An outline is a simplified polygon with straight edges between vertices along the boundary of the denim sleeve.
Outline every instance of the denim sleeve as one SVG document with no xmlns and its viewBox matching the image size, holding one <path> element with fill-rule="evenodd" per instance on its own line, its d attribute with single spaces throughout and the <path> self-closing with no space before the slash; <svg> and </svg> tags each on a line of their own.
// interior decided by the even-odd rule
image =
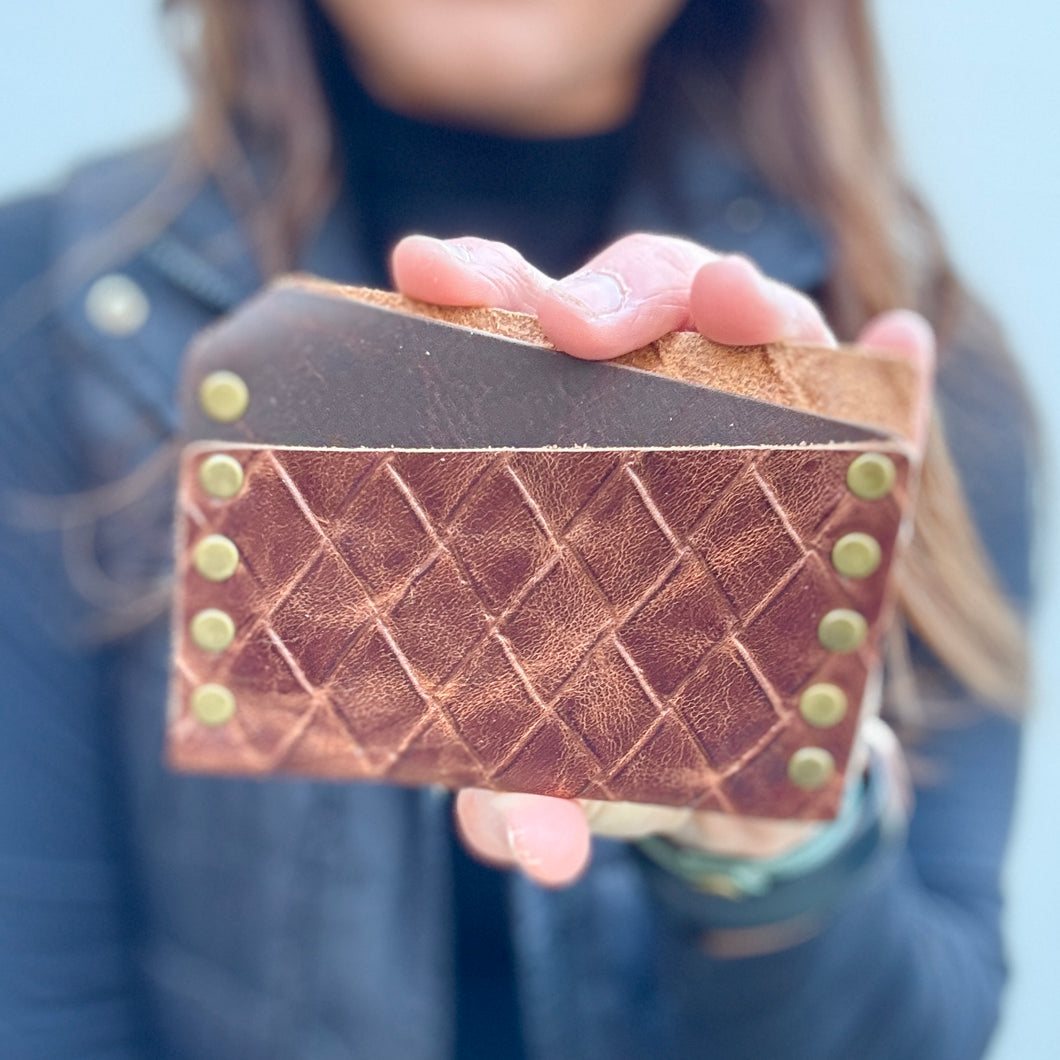
<svg viewBox="0 0 1060 1060">
<path fill-rule="evenodd" d="M 999 923 L 1001 906 L 998 875 L 1009 823 L 1018 750 L 1018 726 L 1002 717 L 985 715 L 964 727 L 936 735 L 922 750 L 931 756 L 936 778 L 918 791 L 918 804 L 905 850 L 855 881 L 820 932 L 799 945 L 760 957 L 726 960 L 710 956 L 702 944 L 705 922 L 669 907 L 662 914 L 659 967 L 663 990 L 675 1008 L 679 1056 L 715 1055 L 730 1058 L 804 1060 L 892 1060 L 966 1060 L 981 1055 L 995 1024 L 1005 968 Z"/>
<path fill-rule="evenodd" d="M 124 885 L 112 756 L 108 739 L 100 654 L 84 645 L 86 601 L 68 577 L 53 500 L 80 487 L 77 446 L 63 420 L 63 379 L 56 344 L 40 301 L 40 279 L 45 270 L 49 205 L 37 198 L 0 211 L 0 244 L 5 250 L 0 275 L 0 734 L 0 1056 L 113 1058 L 139 1055 L 127 945 L 128 905 Z"/>
<path fill-rule="evenodd" d="M 1013 809 L 1021 737 L 1019 723 L 980 706 L 944 673 L 922 645 L 914 645 L 914 658 L 932 672 L 933 687 L 947 698 L 954 721 L 940 725 L 911 750 L 921 774 L 907 840 L 900 850 L 882 850 L 825 911 L 825 927 L 805 942 L 774 954 L 722 961 L 708 956 L 702 939 L 715 920 L 716 905 L 686 893 L 681 901 L 671 900 L 677 880 L 662 883 L 661 975 L 674 1002 L 682 1055 L 824 1060 L 857 1057 L 861 1060 L 967 1060 L 983 1054 L 995 1025 L 1006 971 L 1001 924 L 1001 870 Z M 948 441 L 984 544 L 1003 588 L 1021 611 L 1031 606 L 1032 487 L 1035 453 L 1027 406 L 1010 368 L 978 353 L 974 345 L 951 350 L 940 362 L 939 402 Z M 761 900 L 758 923 L 771 923 L 768 896 Z"/>
</svg>

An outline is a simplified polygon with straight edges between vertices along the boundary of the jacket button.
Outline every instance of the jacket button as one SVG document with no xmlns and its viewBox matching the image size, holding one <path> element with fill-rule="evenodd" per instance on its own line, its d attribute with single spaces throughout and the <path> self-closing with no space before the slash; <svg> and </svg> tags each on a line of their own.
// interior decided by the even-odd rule
<svg viewBox="0 0 1060 1060">
<path fill-rule="evenodd" d="M 87 291 L 84 306 L 87 319 L 97 330 L 105 334 L 120 337 L 127 337 L 139 331 L 146 322 L 150 314 L 150 303 L 141 286 L 125 274 L 114 273 L 105 275 L 96 280 Z"/>
<path fill-rule="evenodd" d="M 740 197 L 731 201 L 725 211 L 725 219 L 728 225 L 734 232 L 745 234 L 753 232 L 760 228 L 765 218 L 765 211 L 761 203 L 753 197 Z"/>
</svg>

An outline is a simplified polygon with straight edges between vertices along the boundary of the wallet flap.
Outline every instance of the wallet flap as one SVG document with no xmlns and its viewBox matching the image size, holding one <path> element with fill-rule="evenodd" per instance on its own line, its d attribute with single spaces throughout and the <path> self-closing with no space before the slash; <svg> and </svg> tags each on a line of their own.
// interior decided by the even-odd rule
<svg viewBox="0 0 1060 1060">
<path fill-rule="evenodd" d="M 720 345 L 694 332 L 678 330 L 606 364 L 634 368 L 676 380 L 838 420 L 870 426 L 890 435 L 918 441 L 931 397 L 932 383 L 928 366 L 899 353 L 856 345 L 832 347 L 788 343 L 738 347 Z M 420 316 L 551 350 L 555 348 L 531 315 L 489 308 L 441 306 L 414 301 L 394 292 L 339 285 L 310 276 L 294 275 L 276 280 L 273 290 L 295 289 L 335 299 L 360 301 L 408 315 Z"/>
</svg>

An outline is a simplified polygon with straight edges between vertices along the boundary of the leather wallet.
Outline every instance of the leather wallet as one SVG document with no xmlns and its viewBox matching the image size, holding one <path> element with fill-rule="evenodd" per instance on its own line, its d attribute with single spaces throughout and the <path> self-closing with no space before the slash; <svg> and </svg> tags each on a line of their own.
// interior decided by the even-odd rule
<svg viewBox="0 0 1060 1060">
<path fill-rule="evenodd" d="M 677 333 L 613 362 L 583 362 L 551 349 L 532 318 L 501 311 L 428 307 L 394 295 L 291 276 L 197 338 L 186 358 L 182 396 L 185 439 L 179 473 L 168 760 L 178 769 L 229 774 L 291 773 L 323 778 L 462 786 L 675 805 L 768 817 L 829 818 L 836 813 L 858 722 L 880 670 L 880 641 L 893 608 L 890 571 L 907 536 L 930 382 L 910 360 L 853 348 L 719 347 L 692 333 Z"/>
</svg>

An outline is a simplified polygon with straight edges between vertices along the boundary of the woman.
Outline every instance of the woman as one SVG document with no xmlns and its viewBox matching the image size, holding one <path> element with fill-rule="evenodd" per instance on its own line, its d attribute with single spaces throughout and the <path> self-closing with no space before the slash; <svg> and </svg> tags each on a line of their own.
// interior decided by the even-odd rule
<svg viewBox="0 0 1060 1060">
<path fill-rule="evenodd" d="M 58 194 L 11 205 L 3 214 L 3 377 L 2 678 L 9 708 L 2 753 L 5 923 L 13 969 L 3 1020 L 8 1055 L 475 1056 L 967 1057 L 981 1054 L 993 1023 L 1003 974 L 997 877 L 1010 812 L 1023 670 L 1018 610 L 1028 599 L 1026 451 L 1021 393 L 996 338 L 954 284 L 929 223 L 897 173 L 880 108 L 868 21 L 859 3 L 723 0 L 490 4 L 428 0 L 185 0 L 168 4 L 179 20 L 198 93 L 192 127 L 177 143 L 93 166 Z M 463 791 L 454 806 L 467 849 L 510 875 L 479 866 L 453 840 L 449 801 L 431 792 L 173 777 L 159 765 L 165 672 L 170 449 L 176 371 L 188 338 L 275 273 L 295 266 L 345 281 L 396 286 L 416 298 L 531 311 L 560 347 L 579 357 L 609 358 L 683 325 L 726 343 L 855 338 L 922 360 L 933 356 L 929 319 L 940 331 L 939 406 L 960 481 L 935 428 L 901 600 L 908 641 L 895 637 L 887 690 L 888 718 L 927 768 L 907 829 L 903 755 L 880 728 L 866 731 L 870 766 L 842 843 L 828 843 L 829 828 L 638 812 L 594 825 L 625 840 L 660 831 L 663 843 L 590 842 L 590 817 L 579 803 Z M 750 869 L 766 874 L 761 894 L 705 894 L 704 878 Z M 783 875 L 774 860 L 796 851 L 801 868 Z"/>
</svg>

